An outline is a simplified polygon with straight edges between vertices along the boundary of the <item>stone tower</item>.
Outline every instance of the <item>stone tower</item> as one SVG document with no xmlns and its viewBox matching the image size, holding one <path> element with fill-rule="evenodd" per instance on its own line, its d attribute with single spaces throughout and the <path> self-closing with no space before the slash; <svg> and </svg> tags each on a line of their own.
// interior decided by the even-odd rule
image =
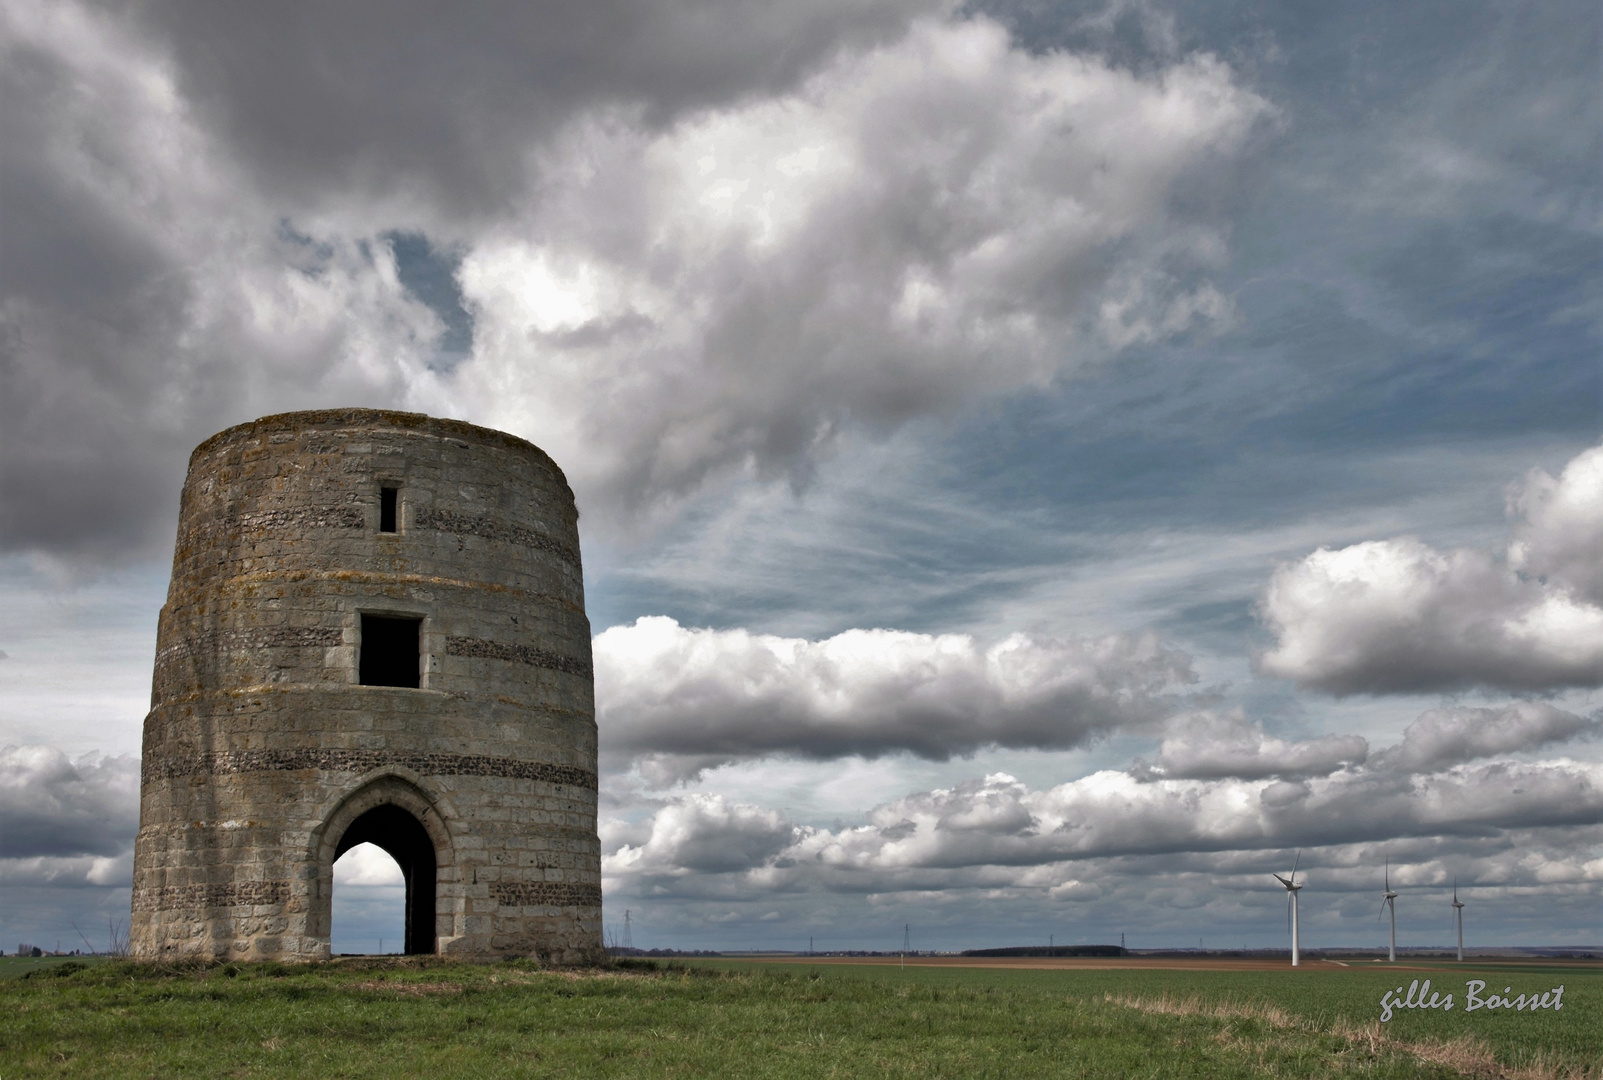
<svg viewBox="0 0 1603 1080">
<path fill-rule="evenodd" d="M 135 849 L 132 946 L 138 956 L 315 959 L 329 956 L 333 862 L 356 843 L 373 842 L 395 857 L 406 877 L 406 951 L 472 958 L 532 955 L 562 963 L 589 960 L 602 950 L 595 733 L 589 625 L 584 610 L 574 498 L 560 469 L 536 446 L 501 432 L 418 414 L 351 409 L 274 415 L 221 432 L 194 450 L 183 492 L 171 585 L 160 619 L 151 711 L 145 721 L 140 826 Z"/>
</svg>

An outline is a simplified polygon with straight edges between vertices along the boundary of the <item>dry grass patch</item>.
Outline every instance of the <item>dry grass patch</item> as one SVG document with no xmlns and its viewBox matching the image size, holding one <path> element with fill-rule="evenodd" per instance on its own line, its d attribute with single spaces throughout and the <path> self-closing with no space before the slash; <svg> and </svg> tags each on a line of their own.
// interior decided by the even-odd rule
<svg viewBox="0 0 1603 1080">
<path fill-rule="evenodd" d="M 355 989 L 373 992 L 385 991 L 412 996 L 431 996 L 461 994 L 464 988 L 461 984 L 448 982 L 411 982 L 380 980 L 370 980 L 353 985 Z"/>
<path fill-rule="evenodd" d="M 1484 1042 L 1469 1036 L 1448 1040 L 1404 1041 L 1387 1036 L 1378 1020 L 1371 1024 L 1361 1026 L 1338 1022 L 1330 1027 L 1331 1032 L 1354 1043 L 1363 1043 L 1374 1048 L 1395 1048 L 1408 1053 L 1424 1063 L 1442 1065 L 1479 1080 L 1603 1080 L 1603 1063 L 1588 1067 L 1547 1061 L 1540 1056 L 1529 1065 L 1511 1066 L 1498 1062 L 1492 1048 Z"/>
<path fill-rule="evenodd" d="M 1376 1058 L 1388 1052 L 1405 1053 L 1424 1064 L 1444 1066 L 1476 1080 L 1603 1080 L 1603 1064 L 1590 1067 L 1538 1061 L 1526 1066 L 1514 1067 L 1499 1063 L 1491 1046 L 1470 1036 L 1449 1040 L 1406 1041 L 1389 1037 L 1378 1020 L 1372 1024 L 1356 1025 L 1339 1020 L 1327 1026 L 1296 1017 L 1280 1007 L 1255 1001 L 1205 1001 L 1198 998 L 1150 997 L 1104 994 L 1105 1002 L 1153 1014 L 1255 1020 L 1277 1028 L 1330 1033 L 1362 1047 Z M 1215 1038 L 1222 1043 L 1234 1042 L 1226 1031 Z"/>
<path fill-rule="evenodd" d="M 1301 1023 L 1289 1013 L 1279 1007 L 1255 1001 L 1205 1001 L 1198 998 L 1150 997 L 1104 994 L 1105 1002 L 1150 1013 L 1166 1015 L 1194 1015 L 1228 1019 L 1256 1019 L 1277 1027 L 1296 1027 Z"/>
</svg>

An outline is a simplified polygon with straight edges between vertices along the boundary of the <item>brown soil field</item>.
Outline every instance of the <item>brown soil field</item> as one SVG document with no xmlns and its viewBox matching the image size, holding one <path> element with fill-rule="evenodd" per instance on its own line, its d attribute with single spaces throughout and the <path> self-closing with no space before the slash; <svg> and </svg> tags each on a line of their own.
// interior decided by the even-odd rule
<svg viewBox="0 0 1603 1080">
<path fill-rule="evenodd" d="M 1278 971 L 1291 969 L 1287 959 L 1170 956 L 1160 957 L 1000 957 L 922 956 L 905 958 L 905 966 L 1012 970 L 1135 970 L 1240 971 Z M 1394 964 L 1370 960 L 1334 960 L 1306 958 L 1299 970 L 1334 972 L 1383 966 L 1396 971 L 1440 972 L 1444 967 L 1457 966 L 1455 960 L 1400 960 Z M 898 957 L 768 957 L 729 957 L 755 963 L 778 964 L 901 966 L 904 962 Z M 1598 961 L 1521 958 L 1466 959 L 1465 966 L 1483 969 L 1507 964 L 1598 970 Z"/>
</svg>

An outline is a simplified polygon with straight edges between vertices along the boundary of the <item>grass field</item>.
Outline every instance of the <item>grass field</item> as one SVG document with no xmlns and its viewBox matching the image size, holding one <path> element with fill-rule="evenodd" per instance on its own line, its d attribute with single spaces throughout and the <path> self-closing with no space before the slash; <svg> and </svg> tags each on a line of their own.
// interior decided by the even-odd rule
<svg viewBox="0 0 1603 1080">
<path fill-rule="evenodd" d="M 1300 970 L 1176 969 L 1149 964 L 1034 966 L 708 961 L 662 968 L 626 967 L 600 972 L 548 972 L 520 962 L 489 966 L 374 960 L 301 966 L 243 965 L 174 972 L 121 962 L 83 964 L 4 961 L 0 977 L 0 1078 L 40 1076 L 529 1077 L 1308 1077 L 1603 1076 L 1603 971 L 1594 965 L 1416 963 L 1387 968 L 1310 965 Z M 1489 992 L 1545 990 L 1565 984 L 1562 1012 L 1405 1011 L 1381 1027 L 1378 1000 L 1400 978 L 1425 978 L 1461 998 L 1465 979 L 1483 979 Z"/>
</svg>

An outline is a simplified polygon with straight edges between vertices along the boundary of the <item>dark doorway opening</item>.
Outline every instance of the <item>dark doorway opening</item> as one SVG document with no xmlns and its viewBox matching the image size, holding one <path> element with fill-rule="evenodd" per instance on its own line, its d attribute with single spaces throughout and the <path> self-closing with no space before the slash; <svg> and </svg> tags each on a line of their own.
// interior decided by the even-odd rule
<svg viewBox="0 0 1603 1080">
<path fill-rule="evenodd" d="M 405 880 L 405 954 L 432 954 L 436 951 L 435 930 L 436 896 L 436 860 L 433 844 L 423 826 L 411 813 L 395 805 L 382 805 L 365 812 L 353 822 L 341 838 L 335 852 L 336 860 L 348 850 L 362 843 L 371 843 L 389 854 L 400 868 Z"/>
<path fill-rule="evenodd" d="M 363 614 L 361 618 L 361 637 L 359 667 L 359 680 L 362 685 L 418 688 L 420 684 L 420 636 L 421 618 L 388 617 Z"/>
<path fill-rule="evenodd" d="M 394 533 L 398 531 L 397 526 L 398 489 L 393 487 L 382 487 L 381 492 L 381 509 L 380 532 L 389 533 Z"/>
</svg>

